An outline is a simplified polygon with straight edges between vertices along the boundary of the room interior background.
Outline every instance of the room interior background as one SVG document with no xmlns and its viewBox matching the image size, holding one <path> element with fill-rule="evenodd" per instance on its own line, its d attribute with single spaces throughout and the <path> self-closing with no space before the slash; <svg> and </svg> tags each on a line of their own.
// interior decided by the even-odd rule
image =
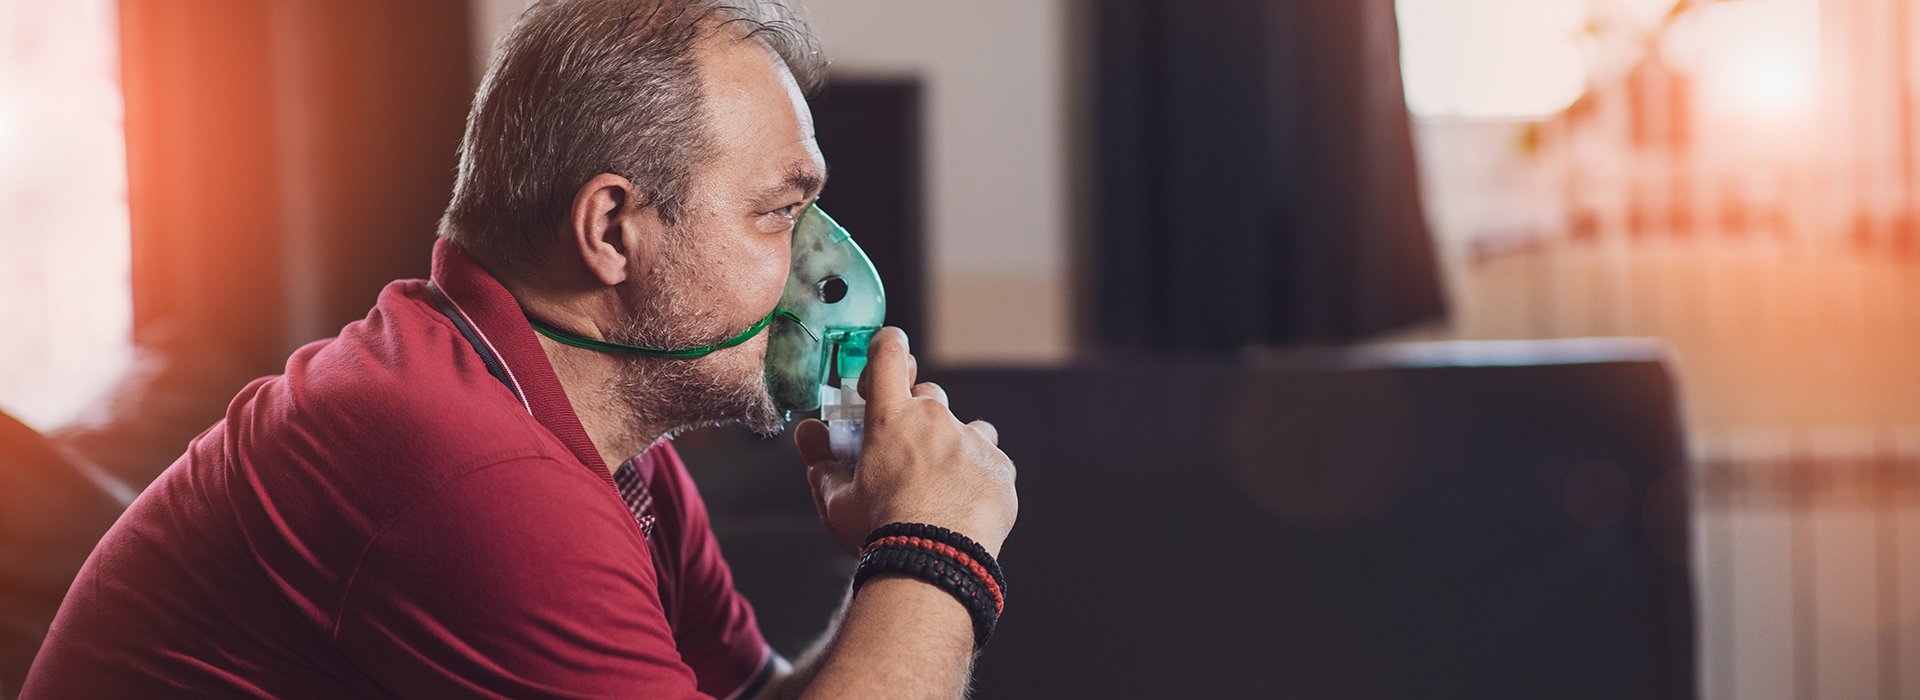
<svg viewBox="0 0 1920 700">
<path fill-rule="evenodd" d="M 1214 2 L 1197 11 L 1169 2 L 812 0 L 806 3 L 844 85 L 819 103 L 891 127 L 821 132 L 830 160 L 850 166 L 826 197 L 876 255 L 931 366 L 1070 367 L 1138 353 L 1224 354 L 1352 341 L 1661 337 L 1677 357 L 1692 460 L 1701 691 L 1705 697 L 1906 697 L 1920 683 L 1920 499 L 1920 365 L 1906 360 L 1920 344 L 1920 146 L 1913 138 L 1920 14 L 1899 0 L 1384 0 L 1341 4 Z M 427 243 L 447 190 L 462 117 L 490 46 L 522 0 L 298 3 L 2 0 L 0 6 L 0 210 L 0 407 L 93 451 L 127 483 L 142 484 L 165 464 L 110 456 L 163 453 L 215 419 L 235 387 L 361 314 L 384 281 L 425 273 Z M 1375 119 L 1318 123 L 1292 101 L 1304 93 Z M 1209 26 L 1237 18 L 1277 23 L 1192 51 Z M 1236 198 L 1208 185 L 1221 157 L 1250 191 Z M 1248 117 L 1256 149 L 1221 137 L 1227 112 Z M 1180 79 L 1201 67 L 1240 69 L 1215 85 Z M 1285 256 L 1274 242 L 1315 229 L 1327 234 Z M 1274 51 L 1341 38 L 1350 54 Z M 1331 174 L 1351 175 L 1329 197 L 1309 197 Z"/>
</svg>

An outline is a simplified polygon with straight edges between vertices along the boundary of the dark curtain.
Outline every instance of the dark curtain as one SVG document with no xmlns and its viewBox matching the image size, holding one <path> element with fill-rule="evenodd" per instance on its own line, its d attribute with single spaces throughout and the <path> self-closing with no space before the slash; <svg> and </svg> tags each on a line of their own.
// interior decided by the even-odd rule
<svg viewBox="0 0 1920 700">
<path fill-rule="evenodd" d="M 234 393 L 252 377 L 279 372 L 290 350 L 364 316 L 385 282 L 426 275 L 435 224 L 451 189 L 460 136 L 473 82 L 466 0 L 293 0 L 265 3 L 254 0 L 120 0 L 122 79 L 125 94 L 135 333 L 141 359 L 107 400 L 101 422 L 65 427 L 57 437 L 138 489 L 181 453 L 188 439 L 217 420 Z"/>
<path fill-rule="evenodd" d="M 1088 4 L 1094 20 L 1097 203 L 1093 222 L 1095 335 L 1107 349 L 1219 353 L 1254 345 L 1351 341 L 1439 318 L 1445 307 L 1432 240 L 1425 222 L 1399 68 L 1398 36 L 1393 0 L 1110 0 Z"/>
</svg>

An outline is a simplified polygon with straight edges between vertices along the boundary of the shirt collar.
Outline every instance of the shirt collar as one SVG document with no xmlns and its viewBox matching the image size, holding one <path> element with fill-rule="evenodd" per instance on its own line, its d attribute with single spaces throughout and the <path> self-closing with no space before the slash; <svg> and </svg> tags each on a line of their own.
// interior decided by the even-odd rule
<svg viewBox="0 0 1920 700">
<path fill-rule="evenodd" d="M 511 293 L 480 264 L 446 239 L 438 239 L 433 250 L 431 279 L 479 338 L 478 352 L 491 351 L 505 368 L 511 387 L 534 418 L 550 431 L 580 460 L 611 486 L 615 486 L 608 469 L 577 416 L 551 364 L 518 303 Z"/>
</svg>

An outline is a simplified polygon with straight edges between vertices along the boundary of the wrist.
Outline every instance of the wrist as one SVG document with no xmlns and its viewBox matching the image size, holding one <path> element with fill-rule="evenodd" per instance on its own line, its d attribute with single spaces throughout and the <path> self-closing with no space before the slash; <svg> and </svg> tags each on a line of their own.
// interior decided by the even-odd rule
<svg viewBox="0 0 1920 700">
<path fill-rule="evenodd" d="M 968 613 L 973 623 L 975 648 L 983 647 L 991 637 L 1005 606 L 1006 581 L 995 557 L 981 544 L 964 535 L 944 527 L 923 523 L 896 522 L 881 526 L 867 535 L 853 582 L 856 595 L 865 583 L 878 577 L 905 575 L 929 583 L 953 597 Z"/>
<path fill-rule="evenodd" d="M 865 534 L 869 535 L 876 530 L 893 524 L 908 523 L 920 523 L 933 525 L 965 537 L 977 543 L 991 557 L 999 558 L 1005 535 L 1004 531 L 984 523 L 963 521 L 931 515 L 924 513 L 902 512 L 880 518 Z"/>
</svg>

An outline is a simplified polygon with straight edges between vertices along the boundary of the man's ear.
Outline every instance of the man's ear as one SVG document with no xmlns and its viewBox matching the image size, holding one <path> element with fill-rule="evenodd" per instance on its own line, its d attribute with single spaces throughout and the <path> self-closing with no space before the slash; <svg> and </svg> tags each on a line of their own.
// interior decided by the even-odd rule
<svg viewBox="0 0 1920 700">
<path fill-rule="evenodd" d="M 576 192 L 568 222 L 568 240 L 585 266 L 601 284 L 612 286 L 627 282 L 634 257 L 648 255 L 653 241 L 662 232 L 649 229 L 661 226 L 658 218 L 646 211 L 649 207 L 631 181 L 617 174 L 603 173 L 592 178 Z"/>
</svg>

